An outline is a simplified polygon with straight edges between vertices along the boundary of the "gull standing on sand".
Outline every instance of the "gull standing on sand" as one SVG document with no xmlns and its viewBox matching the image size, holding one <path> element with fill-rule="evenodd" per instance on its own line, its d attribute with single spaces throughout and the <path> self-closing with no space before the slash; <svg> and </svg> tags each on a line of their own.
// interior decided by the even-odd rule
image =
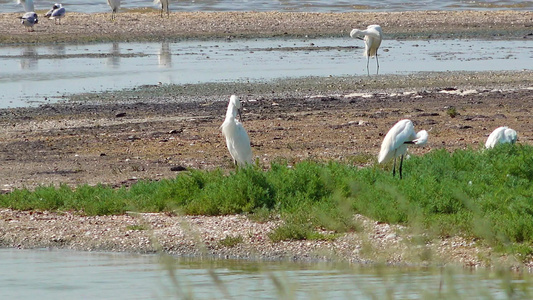
<svg viewBox="0 0 533 300">
<path fill-rule="evenodd" d="M 169 8 L 169 4 L 170 0 L 155 0 L 154 3 L 156 4 L 160 4 L 161 6 L 161 17 L 163 17 L 163 12 L 166 11 L 167 15 L 168 18 L 169 16 L 170 11 Z"/>
<path fill-rule="evenodd" d="M 222 133 L 225 137 L 227 147 L 234 161 L 234 163 L 241 167 L 245 166 L 247 164 L 252 164 L 253 156 L 249 137 L 241 122 L 235 119 L 238 113 L 240 117 L 240 112 L 241 104 L 239 98 L 235 95 L 231 95 L 226 114 L 225 120 L 220 127 Z"/>
<path fill-rule="evenodd" d="M 21 23 L 26 27 L 28 28 L 28 32 L 32 32 L 34 31 L 33 26 L 38 23 L 38 17 L 36 13 L 34 12 L 27 12 L 21 17 L 18 18 L 21 19 Z"/>
<path fill-rule="evenodd" d="M 407 144 L 415 144 L 419 146 L 422 146 L 426 144 L 428 139 L 428 133 L 425 129 L 415 134 L 414 126 L 411 120 L 405 119 L 396 123 L 387 133 L 382 143 L 378 159 L 378 163 L 383 163 L 388 161 L 394 157 L 393 170 L 393 176 L 395 176 L 396 157 L 400 156 L 401 158 L 399 168 L 400 179 L 402 179 L 402 168 L 404 156 L 407 151 Z"/>
<path fill-rule="evenodd" d="M 517 138 L 517 132 L 514 130 L 505 126 L 501 126 L 503 127 L 499 127 L 492 132 L 489 136 L 486 142 L 485 146 L 487 149 L 490 148 L 494 148 L 497 144 L 508 143 L 514 144 L 516 142 Z"/>
<path fill-rule="evenodd" d="M 115 20 L 116 16 L 116 14 L 118 11 L 120 7 L 121 1 L 119 0 L 107 0 L 108 5 L 109 5 L 112 10 L 112 15 L 111 19 L 114 20 Z"/>
<path fill-rule="evenodd" d="M 356 35 L 364 35 L 365 50 L 364 54 L 367 58 L 367 72 L 370 76 L 369 69 L 369 61 L 370 57 L 374 57 L 375 55 L 377 67 L 376 75 L 379 71 L 378 53 L 377 52 L 382 40 L 382 28 L 378 25 L 369 25 L 366 30 L 353 29 L 350 33 L 350 37 L 362 39 Z"/>
<path fill-rule="evenodd" d="M 60 19 L 64 17 L 66 13 L 66 11 L 64 7 L 62 7 L 62 4 L 56 3 L 55 3 L 51 9 L 45 14 L 45 17 L 47 17 L 50 19 L 54 19 L 55 24 L 61 24 L 61 23 Z"/>
</svg>

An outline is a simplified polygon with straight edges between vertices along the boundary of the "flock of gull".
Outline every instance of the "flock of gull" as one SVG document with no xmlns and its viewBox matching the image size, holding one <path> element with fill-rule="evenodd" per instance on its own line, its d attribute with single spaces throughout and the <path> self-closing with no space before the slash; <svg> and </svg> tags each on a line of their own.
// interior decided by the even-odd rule
<svg viewBox="0 0 533 300">
<path fill-rule="evenodd" d="M 378 158 L 378 163 L 384 163 L 393 159 L 393 177 L 396 173 L 396 159 L 400 157 L 399 170 L 400 180 L 402 176 L 402 166 L 408 145 L 422 146 L 427 144 L 429 134 L 425 129 L 415 133 L 413 121 L 405 119 L 396 123 L 388 132 L 383 140 Z M 242 167 L 252 163 L 253 156 L 249 137 L 241 122 L 236 117 L 240 115 L 241 103 L 239 97 L 231 95 L 225 119 L 220 128 L 225 138 L 228 150 L 233 159 L 234 164 Z M 383 33 L 380 25 L 369 25 L 365 30 L 353 29 L 349 37 L 363 39 L 365 46 L 364 54 L 367 58 L 367 72 L 369 75 L 369 61 L 371 57 L 376 57 L 376 75 L 379 71 L 378 50 L 382 40 Z M 485 148 L 491 148 L 500 143 L 515 143 L 517 139 L 516 131 L 504 126 L 496 129 L 490 134 L 485 144 Z M 23 5 L 26 12 L 20 19 L 23 25 L 33 31 L 33 25 L 38 23 L 38 17 L 34 10 L 33 0 L 18 0 L 18 3 Z M 61 4 L 56 3 L 44 16 L 55 20 L 56 24 L 60 24 L 60 20 L 65 16 L 66 10 Z M 120 6 L 120 0 L 107 0 L 112 12 L 112 20 L 115 16 Z M 169 15 L 169 0 L 154 0 L 161 5 L 161 17 L 165 10 Z"/>
<path fill-rule="evenodd" d="M 19 17 L 23 25 L 28 28 L 28 31 L 34 31 L 33 26 L 38 23 L 38 16 L 35 10 L 33 0 L 18 0 L 18 4 L 20 4 L 24 7 L 25 13 L 23 16 Z M 55 24 L 60 24 L 60 19 L 64 17 L 66 13 L 66 9 L 61 5 L 63 4 L 55 3 L 52 7 L 43 17 L 55 20 Z M 112 11 L 112 15 L 111 19 L 114 20 L 119 9 L 121 4 L 121 0 L 107 0 L 107 2 L 110 7 Z M 170 0 L 155 0 L 154 3 L 160 5 L 161 9 L 161 16 L 163 16 L 163 12 L 167 12 L 167 16 L 170 14 L 169 3 Z"/>
</svg>

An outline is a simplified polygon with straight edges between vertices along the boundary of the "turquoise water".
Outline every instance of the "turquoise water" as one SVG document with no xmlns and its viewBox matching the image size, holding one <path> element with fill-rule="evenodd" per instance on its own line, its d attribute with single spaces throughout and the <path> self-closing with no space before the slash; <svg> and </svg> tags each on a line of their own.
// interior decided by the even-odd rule
<svg viewBox="0 0 533 300">
<path fill-rule="evenodd" d="M 346 0 L 340 1 L 316 0 L 181 0 L 171 1 L 170 7 L 172 11 L 283 11 L 306 12 L 332 12 L 373 11 L 401 11 L 424 10 L 498 10 L 502 9 L 533 10 L 533 1 L 523 1 L 518 0 L 512 1 L 483 1 L 449 0 L 440 1 L 436 0 L 424 1 L 398 1 L 392 0 L 372 1 L 368 0 L 350 1 Z M 70 2 L 64 2 L 63 4 L 67 11 L 94 13 L 95 12 L 110 12 L 106 1 L 102 0 L 98 1 L 79 0 Z M 152 0 L 130 0 L 122 1 L 121 8 L 130 9 L 147 7 L 156 8 Z M 2 12 L 23 12 L 22 7 L 16 4 L 16 0 L 0 0 Z M 53 2 L 46 2 L 35 0 L 35 10 L 48 10 Z"/>
<path fill-rule="evenodd" d="M 220 261 L 193 259 L 177 259 L 155 255 L 141 255 L 64 251 L 0 249 L 0 299 L 217 299 L 384 299 L 388 296 L 398 299 L 435 299 L 439 296 L 447 300 L 452 295 L 460 299 L 507 299 L 508 292 L 514 292 L 516 299 L 524 299 L 532 292 L 527 279 L 516 277 L 506 280 L 494 277 L 494 273 L 473 272 L 462 269 L 438 269 L 428 270 L 397 268 L 349 268 L 345 265 L 280 263 L 276 262 Z"/>
</svg>

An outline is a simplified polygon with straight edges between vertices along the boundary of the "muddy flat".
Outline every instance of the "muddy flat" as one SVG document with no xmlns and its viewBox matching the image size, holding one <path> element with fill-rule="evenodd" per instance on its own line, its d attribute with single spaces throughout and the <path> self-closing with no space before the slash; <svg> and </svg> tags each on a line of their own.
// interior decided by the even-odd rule
<svg viewBox="0 0 533 300">
<path fill-rule="evenodd" d="M 533 74 L 530 69 L 516 72 L 465 72 L 425 73 L 401 76 L 380 76 L 308 78 L 252 83 L 229 83 L 146 86 L 124 91 L 77 95 L 62 104 L 0 110 L 0 133 L 1 187 L 4 193 L 17 188 L 34 188 L 40 185 L 57 185 L 104 184 L 117 187 L 131 184 L 139 180 L 156 180 L 175 177 L 182 169 L 234 169 L 219 128 L 224 117 L 230 95 L 238 94 L 244 102 L 243 123 L 251 138 L 254 155 L 260 165 L 267 169 L 272 161 L 282 160 L 292 164 L 307 159 L 324 161 L 335 160 L 362 167 L 375 163 L 384 134 L 398 120 L 406 118 L 413 120 L 416 130 L 427 129 L 431 137 L 425 148 L 411 148 L 411 155 L 422 155 L 433 149 L 444 148 L 448 150 L 482 147 L 491 131 L 500 126 L 508 126 L 518 131 L 519 143 L 532 144 Z M 121 40 L 152 40 L 190 38 L 273 37 L 289 35 L 333 36 L 347 34 L 351 28 L 379 22 L 393 38 L 498 38 L 529 39 L 532 35 L 532 12 L 503 11 L 499 12 L 428 12 L 344 14 L 277 13 L 172 13 L 170 19 L 161 18 L 155 13 L 120 13 L 117 22 L 110 22 L 108 14 L 71 14 L 60 27 L 44 21 L 30 34 L 13 19 L 17 14 L 0 14 L 0 42 L 5 44 L 20 43 L 79 42 Z M 6 247 L 56 247 L 83 250 L 154 251 L 157 247 L 145 233 L 127 231 L 127 226 L 135 223 L 136 217 L 116 216 L 85 219 L 75 214 L 30 213 L 2 210 L 0 245 Z M 158 213 L 144 216 L 149 223 L 162 229 L 155 233 L 164 251 L 191 255 L 202 249 L 213 255 L 230 255 L 234 257 L 270 257 L 288 256 L 302 259 L 319 250 L 344 249 L 342 257 L 353 262 L 363 260 L 354 250 L 361 241 L 360 237 L 346 237 L 333 242 L 290 242 L 275 245 L 266 241 L 264 235 L 271 227 L 261 229 L 241 216 L 209 217 L 190 217 L 188 221 L 198 225 L 202 234 L 202 242 L 173 238 L 166 228 L 177 226 L 178 220 Z M 485 262 L 471 241 L 451 242 L 452 237 L 435 244 L 438 252 L 452 261 L 468 265 L 479 265 Z M 261 243 L 246 239 L 242 247 L 230 251 L 211 242 L 224 237 L 222 230 L 236 230 L 231 226 L 239 226 L 245 233 L 256 227 L 263 234 Z M 383 239 L 396 229 L 390 226 L 365 220 L 377 248 L 391 247 L 391 256 L 385 259 L 395 262 L 408 261 L 407 252 L 392 255 L 394 248 Z M 209 224 L 218 229 L 213 233 L 205 228 Z"/>
</svg>

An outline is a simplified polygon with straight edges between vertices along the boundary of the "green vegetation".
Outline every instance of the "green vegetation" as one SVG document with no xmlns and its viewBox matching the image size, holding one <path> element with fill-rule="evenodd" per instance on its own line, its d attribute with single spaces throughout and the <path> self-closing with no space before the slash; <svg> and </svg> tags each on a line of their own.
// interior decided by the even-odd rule
<svg viewBox="0 0 533 300">
<path fill-rule="evenodd" d="M 128 188 L 113 189 L 105 186 L 80 186 L 75 189 L 67 187 L 40 187 L 33 191 L 19 190 L 0 196 L 0 206 L 22 210 L 43 210 L 76 211 L 88 215 L 123 214 L 128 211 L 149 212 L 165 211 L 186 214 L 216 215 L 247 213 L 265 222 L 274 217 L 282 219 L 286 222 L 271 234 L 272 240 L 299 239 L 320 239 L 335 238 L 338 233 L 359 230 L 352 214 L 359 213 L 381 222 L 416 226 L 440 236 L 460 234 L 477 238 L 501 251 L 527 256 L 532 253 L 533 233 L 533 147 L 526 145 L 502 145 L 490 150 L 458 150 L 452 153 L 440 149 L 419 157 L 414 156 L 404 162 L 404 179 L 393 178 L 390 172 L 391 165 L 361 168 L 335 162 L 323 163 L 307 161 L 290 166 L 285 163 L 274 163 L 267 172 L 255 167 L 239 169 L 227 175 L 222 170 L 206 171 L 193 170 L 171 179 L 154 182 L 140 182 Z"/>
<path fill-rule="evenodd" d="M 226 247 L 233 247 L 243 242 L 243 237 L 239 235 L 240 236 L 227 236 L 223 239 L 219 241 L 219 244 Z"/>
</svg>

